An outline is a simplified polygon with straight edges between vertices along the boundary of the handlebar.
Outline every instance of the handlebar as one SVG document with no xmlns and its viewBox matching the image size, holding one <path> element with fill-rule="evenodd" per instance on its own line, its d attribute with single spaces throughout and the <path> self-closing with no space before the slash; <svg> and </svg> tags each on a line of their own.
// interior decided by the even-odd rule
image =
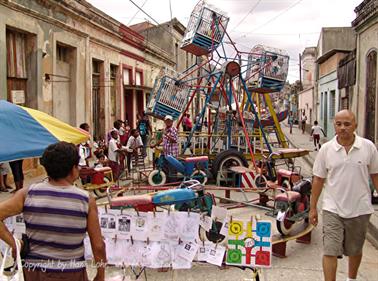
<svg viewBox="0 0 378 281">
<path fill-rule="evenodd" d="M 268 157 L 263 154 L 264 153 L 261 154 L 264 159 L 267 160 L 271 160 L 274 155 L 280 156 L 281 154 L 278 152 L 272 152 Z"/>
</svg>

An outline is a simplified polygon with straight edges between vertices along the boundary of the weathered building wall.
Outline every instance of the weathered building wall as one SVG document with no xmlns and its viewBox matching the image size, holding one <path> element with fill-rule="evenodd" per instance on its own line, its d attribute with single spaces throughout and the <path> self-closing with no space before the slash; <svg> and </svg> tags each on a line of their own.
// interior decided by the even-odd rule
<svg viewBox="0 0 378 281">
<path fill-rule="evenodd" d="M 378 60 L 378 0 L 372 0 L 370 1 L 365 1 L 358 6 L 355 10 L 357 14 L 356 18 L 352 25 L 354 26 L 357 34 L 357 38 L 356 59 L 357 63 L 356 70 L 356 86 L 354 95 L 352 99 L 351 106 L 357 117 L 358 126 L 356 131 L 362 136 L 369 137 L 373 142 L 378 143 L 378 76 L 377 72 Z M 369 55 L 375 54 L 375 62 L 369 61 Z M 372 71 L 374 67 L 369 68 L 368 63 L 375 64 L 375 71 Z M 370 122 L 369 127 L 370 133 L 367 132 L 366 122 Z M 367 105 L 369 105 L 370 112 L 367 112 Z M 369 92 L 370 99 L 366 98 Z M 373 77 L 375 73 L 375 83 Z"/>
<path fill-rule="evenodd" d="M 335 71 L 337 69 L 337 65 L 340 60 L 346 56 L 346 54 L 344 53 L 337 53 L 333 55 L 325 61 L 319 65 L 319 78 L 320 78 L 326 75 L 331 72 Z"/>
</svg>

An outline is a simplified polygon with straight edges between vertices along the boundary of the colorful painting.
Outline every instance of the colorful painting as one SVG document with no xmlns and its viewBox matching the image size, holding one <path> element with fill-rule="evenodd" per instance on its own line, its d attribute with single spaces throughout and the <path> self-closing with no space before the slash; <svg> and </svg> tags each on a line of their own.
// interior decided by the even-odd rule
<svg viewBox="0 0 378 281">
<path fill-rule="evenodd" d="M 234 219 L 229 222 L 228 241 L 228 247 L 226 260 L 226 264 L 250 267 L 271 267 L 272 245 L 272 229 L 271 222 L 267 221 L 245 220 Z"/>
</svg>

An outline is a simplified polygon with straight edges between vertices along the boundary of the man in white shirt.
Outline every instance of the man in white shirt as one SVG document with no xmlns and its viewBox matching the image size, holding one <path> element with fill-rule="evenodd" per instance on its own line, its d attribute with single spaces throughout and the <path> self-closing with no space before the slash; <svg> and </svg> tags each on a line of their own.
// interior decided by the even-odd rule
<svg viewBox="0 0 378 281">
<path fill-rule="evenodd" d="M 323 203 L 323 268 L 325 281 L 336 281 L 337 257 L 348 256 L 349 262 L 348 281 L 356 280 L 358 270 L 362 257 L 362 250 L 370 217 L 374 210 L 371 204 L 371 193 L 368 181 L 370 176 L 375 187 L 378 191 L 378 154 L 377 149 L 371 141 L 355 135 L 355 131 L 357 126 L 354 114 L 347 110 L 342 110 L 335 115 L 334 124 L 336 135 L 333 139 L 322 146 L 316 158 L 313 169 L 314 178 L 313 183 L 309 219 L 314 226 L 318 224 L 317 202 L 324 186 Z"/>
<path fill-rule="evenodd" d="M 319 146 L 319 150 L 321 146 L 320 141 L 320 134 L 323 133 L 323 134 L 326 138 L 326 135 L 322 127 L 318 125 L 318 121 L 314 121 L 314 126 L 312 126 L 311 131 L 311 135 L 313 138 L 314 145 L 315 147 L 315 151 L 317 151 Z"/>
</svg>

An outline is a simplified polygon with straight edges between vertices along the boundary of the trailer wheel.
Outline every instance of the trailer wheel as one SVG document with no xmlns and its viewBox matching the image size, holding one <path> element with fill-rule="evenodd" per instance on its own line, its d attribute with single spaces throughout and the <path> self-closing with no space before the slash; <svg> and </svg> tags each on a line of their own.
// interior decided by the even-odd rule
<svg viewBox="0 0 378 281">
<path fill-rule="evenodd" d="M 151 186 L 155 186 L 164 185 L 166 182 L 166 173 L 161 170 L 152 170 L 148 176 L 148 182 Z"/>
<path fill-rule="evenodd" d="M 223 179 L 227 178 L 227 173 L 229 168 L 235 166 L 241 166 L 248 167 L 248 163 L 247 161 L 241 152 L 237 151 L 238 150 L 230 149 L 232 150 L 227 150 L 222 152 L 218 154 L 212 164 L 212 173 L 215 179 L 216 179 L 219 172 L 219 177 Z"/>
</svg>

